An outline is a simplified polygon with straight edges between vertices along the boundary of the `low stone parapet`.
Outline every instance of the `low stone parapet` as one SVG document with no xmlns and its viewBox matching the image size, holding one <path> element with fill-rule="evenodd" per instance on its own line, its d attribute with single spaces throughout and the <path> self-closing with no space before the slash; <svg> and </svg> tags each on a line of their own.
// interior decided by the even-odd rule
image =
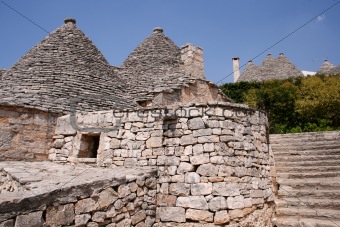
<svg viewBox="0 0 340 227">
<path fill-rule="evenodd" d="M 1 162 L 0 167 L 19 182 L 25 185 L 26 190 L 9 193 L 0 193 L 0 226 L 14 226 L 18 227 L 35 226 L 104 226 L 150 226 L 155 222 L 156 210 L 156 192 L 157 188 L 156 173 L 154 169 L 149 167 L 130 169 L 120 168 L 112 169 L 94 168 L 86 166 L 78 166 L 64 165 L 46 162 L 33 163 L 17 162 Z"/>
</svg>

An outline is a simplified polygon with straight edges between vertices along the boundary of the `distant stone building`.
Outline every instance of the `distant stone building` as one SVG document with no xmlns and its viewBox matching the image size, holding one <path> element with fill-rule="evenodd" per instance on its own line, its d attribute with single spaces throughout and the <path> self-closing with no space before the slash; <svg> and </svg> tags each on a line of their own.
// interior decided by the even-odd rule
<svg viewBox="0 0 340 227">
<path fill-rule="evenodd" d="M 327 75 L 325 76 L 332 75 L 340 75 L 340 65 L 336 66 L 335 66 L 327 60 L 326 59 L 320 68 L 317 72 L 316 74 L 321 75 Z"/>
<path fill-rule="evenodd" d="M 248 81 L 260 81 L 274 79 L 287 79 L 287 78 L 303 76 L 303 75 L 299 69 L 281 53 L 277 59 L 273 58 L 271 54 L 268 54 L 264 61 L 259 66 L 255 65 L 252 61 L 249 61 L 246 66 L 239 78 L 233 82 Z"/>
</svg>

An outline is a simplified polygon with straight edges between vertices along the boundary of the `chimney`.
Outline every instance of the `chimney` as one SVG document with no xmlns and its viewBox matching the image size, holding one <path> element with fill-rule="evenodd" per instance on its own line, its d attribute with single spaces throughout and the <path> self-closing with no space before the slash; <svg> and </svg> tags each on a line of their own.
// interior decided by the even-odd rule
<svg viewBox="0 0 340 227">
<path fill-rule="evenodd" d="M 204 65 L 203 52 L 202 48 L 195 46 L 191 44 L 185 44 L 185 45 L 181 47 L 181 54 L 182 68 L 185 72 L 187 75 L 191 75 L 193 77 L 197 79 L 206 79 L 204 73 Z"/>
<path fill-rule="evenodd" d="M 233 58 L 232 57 L 233 66 L 234 82 L 237 82 L 240 76 L 240 59 L 237 57 Z"/>
</svg>

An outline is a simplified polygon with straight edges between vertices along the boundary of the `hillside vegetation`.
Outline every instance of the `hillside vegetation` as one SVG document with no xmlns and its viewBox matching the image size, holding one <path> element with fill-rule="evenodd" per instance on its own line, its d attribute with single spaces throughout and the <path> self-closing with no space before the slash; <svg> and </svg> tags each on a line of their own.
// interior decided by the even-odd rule
<svg viewBox="0 0 340 227">
<path fill-rule="evenodd" d="M 270 133 L 290 133 L 320 131 L 340 130 L 340 76 L 308 76 L 308 77 L 283 80 L 270 80 L 262 82 L 242 82 L 225 84 L 221 86 L 222 91 L 237 103 L 243 103 L 253 107 L 267 112 L 269 121 Z"/>
</svg>

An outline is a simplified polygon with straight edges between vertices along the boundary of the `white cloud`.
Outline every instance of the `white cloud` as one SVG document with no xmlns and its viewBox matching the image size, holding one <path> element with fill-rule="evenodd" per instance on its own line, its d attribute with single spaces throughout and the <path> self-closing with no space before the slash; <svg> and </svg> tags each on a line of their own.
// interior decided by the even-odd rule
<svg viewBox="0 0 340 227">
<path fill-rule="evenodd" d="M 324 20 L 325 19 L 325 15 L 323 14 L 324 15 L 319 15 L 317 18 L 317 22 L 320 22 Z"/>
</svg>

